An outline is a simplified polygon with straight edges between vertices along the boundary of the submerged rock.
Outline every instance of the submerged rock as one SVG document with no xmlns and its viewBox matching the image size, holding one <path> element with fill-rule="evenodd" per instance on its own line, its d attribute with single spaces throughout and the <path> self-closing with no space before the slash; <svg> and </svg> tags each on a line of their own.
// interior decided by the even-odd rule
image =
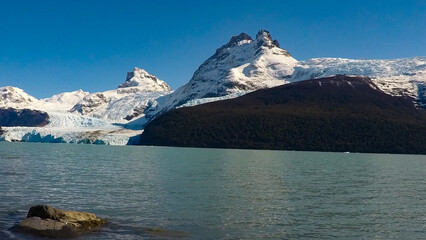
<svg viewBox="0 0 426 240">
<path fill-rule="evenodd" d="M 107 222 L 105 220 L 98 217 L 92 213 L 72 211 L 59 209 L 46 205 L 38 205 L 30 208 L 26 218 L 18 224 L 21 231 L 43 236 L 58 238 L 66 238 L 75 237 L 83 233 L 92 231 L 98 229 Z"/>
<path fill-rule="evenodd" d="M 178 231 L 169 230 L 165 229 L 152 227 L 153 228 L 145 228 L 143 232 L 152 236 L 166 237 L 171 238 L 181 238 L 186 237 L 190 234 L 184 232 Z"/>
</svg>

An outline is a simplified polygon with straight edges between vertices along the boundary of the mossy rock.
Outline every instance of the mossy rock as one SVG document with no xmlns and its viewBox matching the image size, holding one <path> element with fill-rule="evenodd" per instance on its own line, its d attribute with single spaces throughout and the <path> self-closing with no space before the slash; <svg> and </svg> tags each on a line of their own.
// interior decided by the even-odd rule
<svg viewBox="0 0 426 240">
<path fill-rule="evenodd" d="M 92 213 L 72 211 L 55 208 L 47 205 L 38 205 L 30 208 L 26 219 L 20 222 L 18 227 L 22 232 L 26 232 L 41 236 L 44 236 L 56 238 L 67 238 L 79 236 L 82 233 L 94 231 L 102 227 L 107 221 L 101 218 Z"/>
</svg>

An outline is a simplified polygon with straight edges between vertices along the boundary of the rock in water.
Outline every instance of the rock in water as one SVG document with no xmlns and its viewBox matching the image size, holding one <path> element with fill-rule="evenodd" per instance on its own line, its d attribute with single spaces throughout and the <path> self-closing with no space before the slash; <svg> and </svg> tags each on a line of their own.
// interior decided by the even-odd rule
<svg viewBox="0 0 426 240">
<path fill-rule="evenodd" d="M 30 208 L 26 219 L 25 219 L 19 223 L 19 227 L 22 231 L 32 233 L 37 235 L 58 238 L 64 238 L 75 237 L 85 232 L 96 230 L 106 223 L 105 220 L 98 217 L 92 213 L 71 211 L 59 209 L 46 205 L 38 205 Z"/>
</svg>

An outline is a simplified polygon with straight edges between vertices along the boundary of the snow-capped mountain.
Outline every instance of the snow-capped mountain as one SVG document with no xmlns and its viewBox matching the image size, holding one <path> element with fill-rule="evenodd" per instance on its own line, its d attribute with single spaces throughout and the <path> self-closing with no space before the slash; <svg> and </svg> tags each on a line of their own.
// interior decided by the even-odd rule
<svg viewBox="0 0 426 240">
<path fill-rule="evenodd" d="M 248 35 L 243 33 L 237 36 L 233 36 L 229 42 L 216 50 L 216 53 L 205 61 L 195 72 L 191 80 L 186 84 L 171 94 L 158 99 L 158 104 L 151 107 L 147 113 L 152 117 L 166 111 L 194 100 L 227 96 L 238 96 L 247 92 L 263 88 L 267 88 L 283 84 L 287 82 L 293 73 L 297 61 L 285 50 L 281 49 L 277 40 L 273 40 L 268 31 L 260 30 L 257 34 L 254 40 Z"/>
<path fill-rule="evenodd" d="M 55 103 L 63 103 L 76 105 L 75 104 L 80 101 L 86 96 L 90 93 L 89 92 L 85 92 L 81 89 L 76 91 L 70 92 L 66 92 L 54 95 L 53 96 L 49 98 L 42 99 L 40 100 L 44 102 Z"/>
<path fill-rule="evenodd" d="M 24 108 L 44 111 L 65 112 L 69 111 L 76 103 L 82 100 L 85 96 L 89 94 L 88 92 L 84 92 L 80 90 L 72 92 L 66 92 L 52 96 L 53 97 L 42 99 L 40 100 L 28 94 L 23 90 L 19 88 L 15 87 L 7 86 L 9 87 L 0 87 L 0 108 L 9 108 L 24 109 Z"/>
<path fill-rule="evenodd" d="M 426 106 L 426 57 L 416 57 L 412 58 L 382 60 L 355 59 L 333 58 L 316 58 L 305 61 L 300 61 L 295 68 L 291 81 L 297 81 L 330 76 L 338 74 L 355 75 L 366 76 L 370 77 L 373 81 L 382 91 L 395 96 L 406 96 L 415 99 L 419 106 Z"/>
<path fill-rule="evenodd" d="M 131 120 L 142 116 L 145 109 L 157 98 L 170 93 L 171 89 L 165 82 L 148 73 L 144 70 L 136 67 L 133 72 L 128 72 L 126 81 L 116 89 L 107 91 L 90 94 L 86 96 L 79 102 L 72 107 L 71 112 L 76 113 L 80 113 L 81 115 L 93 117 L 117 123 L 125 123 Z"/>
<path fill-rule="evenodd" d="M 0 108 L 4 108 L 9 107 L 22 109 L 23 108 L 30 107 L 34 104 L 38 102 L 38 100 L 34 97 L 28 94 L 23 90 L 19 88 L 15 87 L 8 86 L 6 87 L 0 87 Z"/>
<path fill-rule="evenodd" d="M 397 96 L 405 96 L 413 98 L 418 105 L 424 107 L 426 106 L 426 57 L 420 57 L 401 59 L 378 60 L 331 58 L 316 58 L 298 62 L 285 50 L 280 48 L 278 41 L 272 39 L 268 31 L 260 30 L 254 40 L 245 33 L 232 37 L 228 43 L 217 49 L 215 54 L 208 59 L 198 68 L 189 82 L 171 94 L 157 99 L 145 112 L 149 120 L 173 108 L 197 105 L 203 103 L 237 97 L 254 90 L 271 87 L 287 83 L 316 78 L 332 76 L 337 74 L 356 75 L 370 77 L 381 90 L 389 94 Z"/>
<path fill-rule="evenodd" d="M 38 101 L 35 105 L 38 109 L 46 111 L 61 112 L 67 112 L 76 104 L 82 100 L 85 96 L 89 95 L 89 92 L 85 92 L 81 89 L 76 91 L 70 92 L 66 92 L 55 95 L 49 98 L 42 99 Z"/>
<path fill-rule="evenodd" d="M 135 67 L 133 71 L 127 73 L 127 77 L 125 82 L 118 87 L 119 88 L 138 87 L 144 90 L 145 91 L 154 91 L 159 92 L 166 91 L 170 91 L 172 90 L 168 84 L 154 76 L 150 74 L 143 69 L 142 69 Z"/>
</svg>

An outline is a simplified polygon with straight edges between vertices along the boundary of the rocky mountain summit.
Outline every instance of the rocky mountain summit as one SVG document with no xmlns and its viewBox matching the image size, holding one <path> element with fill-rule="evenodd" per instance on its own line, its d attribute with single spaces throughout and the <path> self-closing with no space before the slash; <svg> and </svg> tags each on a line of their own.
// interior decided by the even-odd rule
<svg viewBox="0 0 426 240">
<path fill-rule="evenodd" d="M 172 89 L 165 82 L 148 73 L 144 70 L 139 68 L 135 68 L 134 71 L 127 73 L 126 81 L 116 89 L 107 91 L 90 94 L 86 96 L 69 111 L 83 115 L 98 118 L 114 122 L 124 123 L 136 117 L 140 117 L 149 104 L 157 98 L 170 93 Z"/>
<path fill-rule="evenodd" d="M 8 87 L 0 87 L 0 107 L 7 107 L 22 108 L 30 106 L 38 101 L 35 97 L 31 96 L 21 89 L 16 87 L 6 86 Z"/>
<path fill-rule="evenodd" d="M 147 113 L 151 118 L 157 116 L 162 113 L 196 99 L 200 99 L 220 97 L 228 95 L 236 95 L 259 89 L 277 86 L 288 82 L 298 61 L 291 57 L 288 51 L 280 48 L 277 40 L 273 40 L 269 32 L 265 30 L 260 30 L 257 34 L 254 40 L 245 33 L 231 37 L 230 41 L 221 47 L 197 69 L 189 82 L 171 94 L 158 99 L 158 104 L 149 110 Z"/>
<path fill-rule="evenodd" d="M 170 91 L 172 90 L 169 85 L 163 81 L 145 71 L 146 70 L 135 67 L 133 71 L 127 73 L 127 77 L 125 82 L 121 84 L 118 88 L 138 87 L 144 90 L 145 91 L 159 91 L 157 92 L 166 91 Z"/>
</svg>

